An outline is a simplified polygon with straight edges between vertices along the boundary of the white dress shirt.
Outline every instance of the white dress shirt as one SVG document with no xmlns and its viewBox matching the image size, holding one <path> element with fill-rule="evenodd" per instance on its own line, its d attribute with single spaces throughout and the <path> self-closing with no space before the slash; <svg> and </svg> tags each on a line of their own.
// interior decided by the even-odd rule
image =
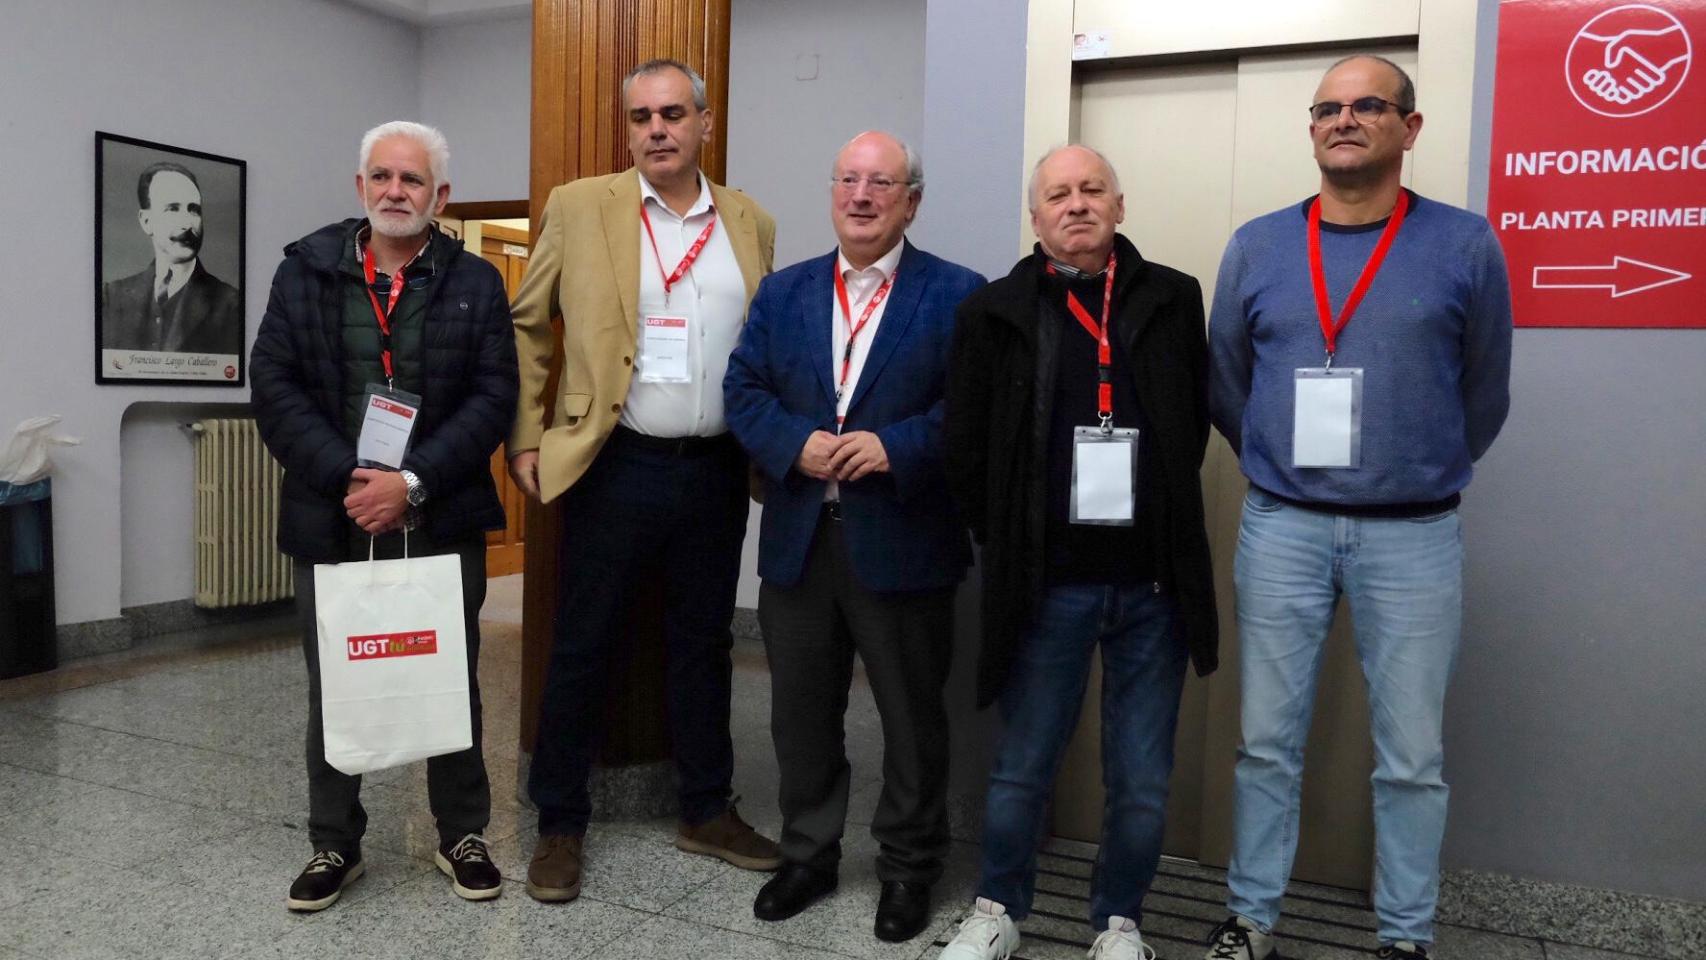
<svg viewBox="0 0 1706 960">
<path fill-rule="evenodd" d="M 178 293 L 187 283 L 198 264 L 198 257 L 182 263 L 162 263 L 157 257 L 154 262 L 155 270 L 154 296 L 157 300 L 163 297 L 168 299 Z"/>
<path fill-rule="evenodd" d="M 893 276 L 904 251 L 904 238 L 890 250 L 863 270 L 854 268 L 842 253 L 837 254 L 837 267 L 846 286 L 851 317 L 843 314 L 838 296 L 832 295 L 831 364 L 832 382 L 838 393 L 836 412 L 838 426 L 847 413 L 884 314 L 893 297 L 893 286 L 878 305 L 854 342 L 845 384 L 841 381 L 842 361 L 853 327 L 884 282 Z M 825 500 L 839 500 L 839 484 L 832 479 L 826 488 Z"/>
<path fill-rule="evenodd" d="M 700 175 L 700 195 L 684 218 L 671 211 L 644 176 L 640 176 L 641 201 L 651 222 L 652 235 L 640 224 L 640 275 L 637 325 L 643 334 L 646 316 L 686 317 L 688 324 L 688 382 L 642 382 L 642 351 L 636 351 L 636 366 L 619 423 L 640 433 L 661 437 L 714 436 L 726 432 L 722 387 L 729 356 L 737 344 L 746 311 L 746 286 L 725 225 L 720 219 L 690 270 L 672 287 L 666 301 L 664 282 L 716 213 L 707 181 Z"/>
</svg>

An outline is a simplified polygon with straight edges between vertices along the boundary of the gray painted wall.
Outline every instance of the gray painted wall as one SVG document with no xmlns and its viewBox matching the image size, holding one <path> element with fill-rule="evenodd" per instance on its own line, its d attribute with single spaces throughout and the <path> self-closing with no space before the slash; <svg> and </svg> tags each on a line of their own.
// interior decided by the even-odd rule
<svg viewBox="0 0 1706 960">
<path fill-rule="evenodd" d="M 1007 274 L 1016 258 L 1017 220 L 1015 205 L 1023 168 L 1024 69 L 1028 3 L 1024 0 L 929 0 L 925 38 L 925 89 L 923 149 L 927 173 L 926 206 L 912 239 L 923 248 L 994 278 Z M 958 598 L 953 667 L 946 693 L 953 745 L 950 786 L 956 802 L 969 802 L 980 816 L 998 720 L 993 709 L 979 713 L 975 706 L 977 660 L 980 647 L 979 570 L 974 566 Z"/>
<path fill-rule="evenodd" d="M 751 193 L 778 221 L 776 264 L 780 267 L 828 252 L 835 244 L 829 218 L 829 175 L 835 152 L 852 136 L 868 128 L 884 129 L 918 145 L 925 98 L 925 0 L 866 0 L 860 3 L 803 3 L 796 0 L 732 0 L 731 21 L 727 178 L 730 185 Z M 919 222 L 927 222 L 938 214 L 928 185 Z M 927 153 L 924 157 L 927 182 L 932 168 Z"/>
<path fill-rule="evenodd" d="M 1449 865 L 1706 901 L 1706 737 L 1706 699 L 1698 689 L 1706 668 L 1706 367 L 1706 331 L 1521 329 L 1516 332 L 1512 413 L 1501 437 L 1480 465 L 1462 506 L 1468 559 L 1464 644 L 1449 705 L 1447 774 L 1455 789 L 1445 854 Z M 1471 197 L 1484 210 L 1490 146 L 1497 3 L 1483 0 L 1479 24 Z"/>
<path fill-rule="evenodd" d="M 930 176 L 926 212 L 912 239 L 933 252 L 993 278 L 1006 275 L 1016 261 L 1019 230 L 1017 200 L 1026 163 L 1023 153 L 1027 0 L 931 0 L 928 5 L 925 58 L 926 70 L 923 148 Z"/>
<path fill-rule="evenodd" d="M 526 200 L 528 196 L 531 86 L 531 18 L 524 16 L 464 25 L 431 27 L 421 31 L 420 86 L 420 120 L 441 128 L 452 146 L 452 201 Z"/>
</svg>

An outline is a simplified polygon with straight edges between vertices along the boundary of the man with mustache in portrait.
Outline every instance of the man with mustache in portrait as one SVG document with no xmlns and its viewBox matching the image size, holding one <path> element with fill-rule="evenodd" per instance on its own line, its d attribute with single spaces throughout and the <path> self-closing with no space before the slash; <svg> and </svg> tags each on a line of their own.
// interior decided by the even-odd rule
<svg viewBox="0 0 1706 960">
<path fill-rule="evenodd" d="M 242 349 L 241 301 L 235 288 L 209 273 L 198 259 L 203 239 L 202 195 L 194 173 L 179 164 L 161 161 L 145 168 L 138 178 L 138 222 L 151 241 L 154 253 L 152 264 L 137 273 L 105 284 L 102 292 L 103 346 L 110 349 L 238 355 Z"/>
</svg>

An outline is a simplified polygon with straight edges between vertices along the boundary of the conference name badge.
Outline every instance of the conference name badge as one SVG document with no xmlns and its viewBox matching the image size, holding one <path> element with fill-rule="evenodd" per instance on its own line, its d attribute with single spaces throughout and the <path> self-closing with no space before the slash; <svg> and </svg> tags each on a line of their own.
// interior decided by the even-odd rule
<svg viewBox="0 0 1706 960">
<path fill-rule="evenodd" d="M 1074 524 L 1134 526 L 1138 429 L 1103 426 L 1079 426 L 1074 429 L 1073 468 L 1069 505 L 1069 521 Z"/>
<path fill-rule="evenodd" d="M 689 319 L 683 316 L 647 315 L 642 318 L 640 354 L 637 366 L 640 381 L 644 383 L 691 383 L 688 363 L 691 326 Z"/>
<path fill-rule="evenodd" d="M 1295 391 L 1292 466 L 1302 468 L 1360 468 L 1361 426 L 1364 370 L 1360 368 L 1319 367 L 1295 369 Z"/>
</svg>

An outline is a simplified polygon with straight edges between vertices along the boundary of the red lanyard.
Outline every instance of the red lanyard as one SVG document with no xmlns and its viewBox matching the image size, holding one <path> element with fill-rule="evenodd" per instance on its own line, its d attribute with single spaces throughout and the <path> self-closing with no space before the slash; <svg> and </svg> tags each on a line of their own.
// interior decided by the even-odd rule
<svg viewBox="0 0 1706 960">
<path fill-rule="evenodd" d="M 680 281 L 687 273 L 712 235 L 716 221 L 716 213 L 712 210 L 711 219 L 697 238 L 688 248 L 683 257 L 671 274 L 665 272 L 649 216 L 643 199 L 640 208 L 640 214 L 653 250 L 660 274 L 667 304 L 672 286 Z"/>
<path fill-rule="evenodd" d="M 1326 346 L 1327 366 L 1330 367 L 1336 350 L 1336 338 L 1345 327 L 1377 274 L 1406 215 L 1408 204 L 1408 192 L 1400 190 L 1393 212 L 1369 258 L 1341 310 L 1335 326 L 1331 309 L 1322 260 L 1320 241 L 1321 205 L 1319 196 L 1311 204 L 1308 221 L 1308 244 L 1314 294 L 1319 320 Z"/>
<path fill-rule="evenodd" d="M 391 333 L 389 315 L 395 308 L 405 283 L 404 269 L 400 268 L 391 277 L 387 305 L 382 309 L 373 289 L 376 279 L 375 259 L 370 246 L 364 248 L 364 270 L 368 293 L 381 333 L 381 360 L 388 382 L 394 377 L 390 341 Z"/>
<path fill-rule="evenodd" d="M 855 343 L 877 308 L 885 299 L 893 283 L 892 273 L 880 286 L 864 308 L 856 324 L 852 320 L 847 290 L 841 271 L 837 269 L 834 276 L 835 290 L 843 317 L 849 326 L 848 338 L 843 353 L 841 371 L 836 394 L 838 402 L 847 386 Z"/>
<path fill-rule="evenodd" d="M 1069 289 L 1066 295 L 1068 310 L 1080 324 L 1098 343 L 1098 413 L 1104 424 L 1110 422 L 1112 417 L 1112 406 L 1111 347 L 1109 337 L 1109 320 L 1111 313 L 1111 295 L 1114 283 L 1117 261 L 1116 255 L 1110 252 L 1106 274 L 1100 327 L 1092 318 L 1087 309 Z M 1046 271 L 1052 275 L 1057 273 L 1052 263 L 1046 265 Z"/>
</svg>

